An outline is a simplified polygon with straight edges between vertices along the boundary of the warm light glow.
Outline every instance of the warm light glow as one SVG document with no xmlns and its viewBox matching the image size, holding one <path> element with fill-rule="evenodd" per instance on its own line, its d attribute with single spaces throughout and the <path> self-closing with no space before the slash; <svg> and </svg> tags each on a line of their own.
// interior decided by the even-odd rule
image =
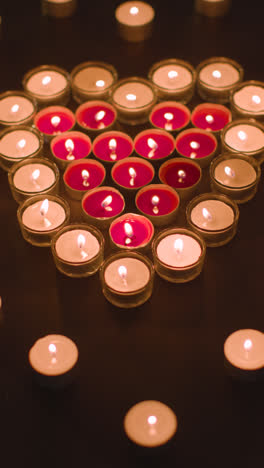
<svg viewBox="0 0 264 468">
<path fill-rule="evenodd" d="M 239 139 L 243 141 L 247 139 L 247 135 L 244 131 L 240 130 L 242 131 L 238 131 L 238 137 L 241 138 Z"/>
<path fill-rule="evenodd" d="M 172 113 L 168 112 L 167 111 L 164 115 L 164 118 L 168 121 L 169 121 L 173 120 L 173 116 L 174 117 Z"/>
<path fill-rule="evenodd" d="M 105 117 L 106 113 L 104 110 L 102 110 L 98 111 L 95 115 L 95 118 L 96 122 L 100 121 Z"/>
<path fill-rule="evenodd" d="M 101 88 L 105 86 L 105 81 L 103 80 L 97 80 L 96 82 L 96 86 L 99 88 Z"/>
<path fill-rule="evenodd" d="M 147 142 L 148 146 L 152 149 L 156 149 L 158 145 L 157 144 L 152 138 L 148 138 Z"/>
<path fill-rule="evenodd" d="M 140 12 L 139 11 L 138 7 L 134 6 L 130 8 L 130 14 L 132 15 L 136 15 Z"/>
<path fill-rule="evenodd" d="M 127 100 L 130 101 L 135 101 L 137 99 L 136 95 L 132 94 L 127 94 L 126 97 Z"/>
<path fill-rule="evenodd" d="M 178 173 L 179 178 L 182 179 L 186 177 L 186 172 L 183 170 L 179 170 Z"/>
<path fill-rule="evenodd" d="M 177 77 L 178 76 L 178 72 L 173 70 L 172 70 L 168 72 L 168 77 L 171 79 L 173 79 Z"/>
<path fill-rule="evenodd" d="M 245 350 L 248 351 L 252 348 L 253 344 L 251 340 L 250 339 L 246 339 L 243 345 Z"/>
<path fill-rule="evenodd" d="M 108 196 L 102 201 L 101 206 L 107 211 L 112 211 L 112 207 L 109 206 L 112 202 L 113 199 L 111 195 Z"/>
<path fill-rule="evenodd" d="M 124 224 L 124 228 L 125 232 L 128 237 L 132 237 L 133 235 L 133 230 L 131 224 L 129 222 L 125 222 Z"/>
<path fill-rule="evenodd" d="M 112 138 L 111 140 L 110 138 L 109 145 L 109 149 L 112 151 L 116 150 L 117 144 L 117 143 L 116 139 Z"/>
<path fill-rule="evenodd" d="M 151 426 L 156 424 L 157 422 L 157 417 L 155 416 L 149 416 L 148 419 L 148 424 L 151 425 Z"/>
<path fill-rule="evenodd" d="M 85 186 L 89 186 L 88 177 L 89 179 L 90 175 L 89 173 L 85 168 L 83 171 L 82 169 L 81 175 L 83 179 L 83 185 Z"/>
<path fill-rule="evenodd" d="M 83 249 L 84 246 L 86 241 L 85 238 L 86 237 L 82 234 L 79 234 L 77 240 L 77 244 L 80 249 Z"/>
<path fill-rule="evenodd" d="M 11 108 L 11 112 L 14 113 L 18 112 L 19 109 L 19 105 L 18 104 L 14 104 Z"/>
<path fill-rule="evenodd" d="M 214 117 L 211 115 L 207 115 L 206 114 L 205 119 L 208 123 L 213 123 L 214 121 Z"/>
<path fill-rule="evenodd" d="M 65 146 L 68 151 L 71 152 L 74 150 L 74 144 L 73 140 L 69 139 L 67 139 L 65 143 Z"/>
<path fill-rule="evenodd" d="M 232 170 L 229 166 L 225 166 L 224 170 L 227 176 L 234 178 L 235 177 L 235 173 L 234 170 Z"/>
<path fill-rule="evenodd" d="M 52 343 L 51 343 L 48 348 L 50 353 L 52 354 L 56 354 L 57 350 L 56 345 Z"/>
<path fill-rule="evenodd" d="M 195 141 L 191 141 L 190 143 L 190 147 L 193 149 L 197 149 L 201 146 L 200 145 L 199 143 Z"/>
<path fill-rule="evenodd" d="M 178 254 L 182 253 L 184 244 L 183 245 L 183 240 L 181 238 L 177 238 L 174 243 L 174 248 L 177 254 Z"/>
<path fill-rule="evenodd" d="M 257 95 L 253 95 L 252 97 L 252 101 L 256 104 L 260 104 L 261 102 L 261 98 Z"/>
<path fill-rule="evenodd" d="M 45 76 L 42 80 L 42 84 L 45 86 L 49 84 L 51 81 L 51 77 L 49 76 Z"/>
<path fill-rule="evenodd" d="M 118 272 L 118 273 L 120 277 L 123 281 L 124 282 L 126 283 L 127 272 L 127 268 L 126 267 L 121 265 L 120 267 L 119 265 Z"/>
<path fill-rule="evenodd" d="M 26 140 L 24 139 L 22 139 L 18 141 L 17 146 L 19 149 L 23 149 L 26 145 Z"/>
<path fill-rule="evenodd" d="M 62 119 L 58 116 L 54 116 L 51 118 L 51 122 L 54 127 L 56 127 L 60 124 L 61 120 Z"/>
<path fill-rule="evenodd" d="M 220 71 L 218 70 L 214 70 L 212 73 L 213 77 L 218 79 L 221 78 L 222 75 Z"/>
<path fill-rule="evenodd" d="M 132 167 L 131 166 L 128 170 L 129 174 L 131 178 L 130 181 L 130 185 L 133 186 L 134 186 L 134 180 L 137 174 L 136 173 L 135 169 Z"/>
<path fill-rule="evenodd" d="M 31 175 L 32 180 L 35 181 L 39 178 L 40 174 L 40 170 L 38 169 L 37 169 L 33 171 Z"/>
<path fill-rule="evenodd" d="M 48 199 L 44 199 L 44 200 L 41 205 L 40 209 L 40 213 L 42 217 L 46 216 L 47 213 L 49 208 L 49 203 Z"/>
<path fill-rule="evenodd" d="M 151 200 L 151 203 L 155 206 L 159 203 L 160 199 L 157 195 L 154 195 Z"/>
<path fill-rule="evenodd" d="M 202 209 L 202 214 L 204 218 L 208 221 L 212 220 L 212 216 L 210 212 L 205 208 Z"/>
</svg>

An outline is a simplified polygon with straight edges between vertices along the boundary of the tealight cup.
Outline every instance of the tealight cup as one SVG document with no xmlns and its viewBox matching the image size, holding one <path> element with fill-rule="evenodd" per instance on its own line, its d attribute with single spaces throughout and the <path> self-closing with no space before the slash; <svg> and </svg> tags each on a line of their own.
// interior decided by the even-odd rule
<svg viewBox="0 0 264 468">
<path fill-rule="evenodd" d="M 139 212 L 148 218 L 152 222 L 154 226 L 162 226 L 170 224 L 175 220 L 179 208 L 180 202 L 179 196 L 175 190 L 167 185 L 163 184 L 151 184 L 139 190 L 136 196 L 135 200 L 136 206 Z"/>
<path fill-rule="evenodd" d="M 219 192 L 224 194 L 231 198 L 237 203 L 244 203 L 253 198 L 256 193 L 261 174 L 261 170 L 259 165 L 255 159 L 244 154 L 240 153 L 232 154 L 228 153 L 224 153 L 213 160 L 210 167 L 210 182 L 212 191 Z"/>
<path fill-rule="evenodd" d="M 74 131 L 70 131 L 62 134 L 55 137 L 51 140 L 50 145 L 51 153 L 56 163 L 60 168 L 64 170 L 70 163 L 76 160 L 87 158 L 90 154 L 92 149 L 92 143 L 88 135 L 87 135 L 82 132 Z"/>
<path fill-rule="evenodd" d="M 102 264 L 104 256 L 104 238 L 101 232 L 94 227 L 81 224 L 71 224 L 58 231 L 56 235 L 52 238 L 51 247 L 52 253 L 56 267 L 62 273 L 70 277 L 85 277 L 90 276 L 96 273 Z"/>
<path fill-rule="evenodd" d="M 249 81 L 245 81 L 236 86 L 231 93 L 230 98 L 230 103 L 232 112 L 235 117 L 239 119 L 244 118 L 248 119 L 252 118 L 263 123 L 264 119 L 264 82 L 251 80 Z"/>
<path fill-rule="evenodd" d="M 228 108 L 220 104 L 210 103 L 204 103 L 197 106 L 192 112 L 191 119 L 192 124 L 194 127 L 202 129 L 213 132 L 214 135 L 219 136 L 224 127 L 232 120 L 232 114 Z"/>
<path fill-rule="evenodd" d="M 166 184 L 176 190 L 179 195 L 181 200 L 185 200 L 191 198 L 197 191 L 201 182 L 202 174 L 201 166 L 192 160 L 188 161 L 184 158 L 176 157 L 178 158 L 173 158 L 165 162 L 160 166 L 159 173 L 159 178 L 162 183 Z"/>
<path fill-rule="evenodd" d="M 8 91 L 0 94 L 0 128 L 1 126 L 30 125 L 34 118 L 36 112 L 37 104 L 35 100 L 30 96 L 23 92 L 17 91 Z"/>
<path fill-rule="evenodd" d="M 226 126 L 223 130 L 221 136 L 222 147 L 223 151 L 227 152 L 236 153 L 243 153 L 249 156 L 255 157 L 258 162 L 261 163 L 264 157 L 264 128 L 262 124 L 253 120 L 242 119 L 240 120 L 235 120 Z"/>
<path fill-rule="evenodd" d="M 25 240 L 33 245 L 43 247 L 50 246 L 52 238 L 60 229 L 69 222 L 70 216 L 70 209 L 68 203 L 60 197 L 51 195 L 36 195 L 25 200 L 19 207 L 17 212 L 18 220 L 22 234 Z"/>
<path fill-rule="evenodd" d="M 113 187 L 101 186 L 101 187 L 92 189 L 83 196 L 82 203 L 82 207 L 83 219 L 88 223 L 96 226 L 101 229 L 107 229 L 114 219 L 121 215 L 124 210 L 125 206 L 125 202 L 124 198 L 120 192 Z"/>
<path fill-rule="evenodd" d="M 28 94 L 37 101 L 39 106 L 56 105 L 60 105 L 65 106 L 68 102 L 70 98 L 70 93 L 71 89 L 70 84 L 70 78 L 67 71 L 54 65 L 42 65 L 29 71 L 24 75 L 22 83 L 25 91 Z"/>
<path fill-rule="evenodd" d="M 109 235 L 112 248 L 126 249 L 129 251 L 138 250 L 142 252 L 147 250 L 150 246 L 154 233 L 154 227 L 151 221 L 146 217 L 138 214 L 130 213 L 125 213 L 124 215 L 120 216 L 113 221 L 110 226 L 109 231 Z"/>
<path fill-rule="evenodd" d="M 191 229 L 205 241 L 208 247 L 218 247 L 226 244 L 235 236 L 239 217 L 239 210 L 237 204 L 226 195 L 210 193 L 205 193 L 198 196 L 191 200 L 187 206 L 186 212 L 187 222 Z"/>
<path fill-rule="evenodd" d="M 229 10 L 231 4 L 230 0 L 195 0 L 195 9 L 198 13 L 208 17 L 220 17 L 226 15 Z"/>
<path fill-rule="evenodd" d="M 178 102 L 172 101 L 166 101 L 155 105 L 152 110 L 149 117 L 150 124 L 155 127 L 170 132 L 177 132 L 184 129 L 189 124 L 190 120 L 191 114 L 188 108 L 184 105 Z"/>
<path fill-rule="evenodd" d="M 42 0 L 42 14 L 57 18 L 63 18 L 70 17 L 74 14 L 77 7 L 77 0 Z"/>
<path fill-rule="evenodd" d="M 67 132 L 73 129 L 75 125 L 75 116 L 72 111 L 65 107 L 61 106 L 48 106 L 40 111 L 35 115 L 34 122 L 35 127 L 44 135 L 44 139 L 48 142 L 54 137 L 62 133 Z"/>
<path fill-rule="evenodd" d="M 131 42 L 139 42 L 147 39 L 151 36 L 155 14 L 155 12 L 151 5 L 147 3 L 140 1 L 128 1 L 120 4 L 117 8 L 115 12 L 115 16 L 118 28 L 119 35 L 125 40 Z"/>
<path fill-rule="evenodd" d="M 81 200 L 83 196 L 87 191 L 99 186 L 104 182 L 106 172 L 104 166 L 99 162 L 92 159 L 86 159 L 84 160 L 79 160 L 71 162 L 67 167 L 63 175 L 63 180 L 65 189 L 68 195 L 73 199 L 77 200 Z"/>
<path fill-rule="evenodd" d="M 97 136 L 101 132 L 108 131 L 113 128 L 116 122 L 116 111 L 112 105 L 106 102 L 102 101 L 95 101 L 91 100 L 93 101 L 88 101 L 80 105 L 77 109 L 75 114 L 77 123 L 81 129 L 87 132 L 93 136 Z"/>
<path fill-rule="evenodd" d="M 196 72 L 193 66 L 189 63 L 179 59 L 169 59 L 163 60 L 154 64 L 149 71 L 148 76 L 149 79 L 153 84 L 155 88 L 159 99 L 165 100 L 169 100 L 173 99 L 184 104 L 188 103 L 191 99 L 194 93 L 196 80 Z"/>
<path fill-rule="evenodd" d="M 71 73 L 72 93 L 76 102 L 81 103 L 90 100 L 106 100 L 109 98 L 111 90 L 118 77 L 117 71 L 112 65 L 102 62 L 98 62 L 88 61 L 80 64 L 73 69 Z"/>
<path fill-rule="evenodd" d="M 118 188 L 123 193 L 128 196 L 144 186 L 148 184 L 153 180 L 155 173 L 154 167 L 150 162 L 146 161 L 142 158 L 135 157 L 131 156 L 129 158 L 116 162 L 111 170 L 111 174 L 113 181 Z"/>
<path fill-rule="evenodd" d="M 170 157 L 173 153 L 175 149 L 175 145 L 173 136 L 165 130 L 155 129 L 147 129 L 137 134 L 134 140 L 134 149 L 137 155 L 149 161 L 151 161 L 154 166 L 159 166 L 162 161 L 166 158 Z"/>
<path fill-rule="evenodd" d="M 93 153 L 96 158 L 100 160 L 106 164 L 112 164 L 120 160 L 124 159 L 128 157 L 133 153 L 134 145 L 132 138 L 128 135 L 122 132 L 116 131 L 109 131 L 97 136 L 93 142 Z"/>
<path fill-rule="evenodd" d="M 35 158 L 32 160 L 31 158 L 13 165 L 8 175 L 9 184 L 13 197 L 18 203 L 22 203 L 26 199 L 38 194 L 54 194 L 58 193 L 59 187 L 59 170 L 55 163 L 46 158 Z"/>
<path fill-rule="evenodd" d="M 112 255 L 105 260 L 100 270 L 100 278 L 102 286 L 102 291 L 106 299 L 115 306 L 123 308 L 132 308 L 140 306 L 150 298 L 153 289 L 154 271 L 153 263 L 147 257 L 135 252 L 122 251 L 113 255 Z"/>
<path fill-rule="evenodd" d="M 194 129 L 188 129 L 180 132 L 176 138 L 175 143 L 176 150 L 180 156 L 192 160 L 194 160 L 203 168 L 208 166 L 215 155 L 217 151 L 218 147 L 217 139 L 212 133 L 205 130 L 192 128 Z"/>
</svg>

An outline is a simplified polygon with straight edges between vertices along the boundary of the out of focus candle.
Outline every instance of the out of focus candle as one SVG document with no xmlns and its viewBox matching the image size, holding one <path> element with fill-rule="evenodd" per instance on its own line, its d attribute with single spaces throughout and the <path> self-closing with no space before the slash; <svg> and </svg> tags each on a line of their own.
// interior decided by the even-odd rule
<svg viewBox="0 0 264 468">
<path fill-rule="evenodd" d="M 240 152 L 245 154 L 254 156 L 260 163 L 263 159 L 264 145 L 264 131 L 263 126 L 259 123 L 250 120 L 246 120 L 236 120 L 225 127 L 223 131 L 221 136 L 223 149 L 227 151 L 235 153 Z"/>
<path fill-rule="evenodd" d="M 117 72 L 112 65 L 102 62 L 91 62 L 85 62 L 80 64 L 73 69 L 71 73 L 72 91 L 74 99 L 80 103 L 90 100 L 103 100 L 107 99 L 112 88 L 117 79 Z"/>
<path fill-rule="evenodd" d="M 230 97 L 231 106 L 233 113 L 238 117 L 243 118 L 253 118 L 257 120 L 263 121 L 264 117 L 264 82 L 252 81 L 243 82 L 235 87 Z"/>
<path fill-rule="evenodd" d="M 28 71 L 23 78 L 23 86 L 26 92 L 38 101 L 39 104 L 48 105 L 55 104 L 66 105 L 70 96 L 70 86 L 69 75 L 64 69 L 51 65 L 44 65 Z"/>
<path fill-rule="evenodd" d="M 116 19 L 120 36 L 127 41 L 136 42 L 142 41 L 147 39 L 151 36 L 153 22 L 155 14 L 155 12 L 151 5 L 142 1 L 132 0 L 120 4 L 117 8 L 115 14 Z"/>
<path fill-rule="evenodd" d="M 43 145 L 43 138 L 37 129 L 27 126 L 20 126 L 19 128 L 15 127 L 9 127 L 3 130 L 0 134 L 0 163 L 2 167 L 6 170 L 10 170 L 12 165 L 20 161 L 40 155 L 42 151 Z"/>
<path fill-rule="evenodd" d="M 36 101 L 26 94 L 18 91 L 8 91 L 0 95 L 0 125 L 4 126 L 17 125 L 21 125 L 30 124 L 34 117 L 36 110 Z"/>
</svg>

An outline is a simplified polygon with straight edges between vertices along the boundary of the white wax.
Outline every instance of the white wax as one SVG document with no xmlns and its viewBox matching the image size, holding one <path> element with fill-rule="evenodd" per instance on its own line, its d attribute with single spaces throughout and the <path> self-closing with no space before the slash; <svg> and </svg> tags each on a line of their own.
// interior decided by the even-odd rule
<svg viewBox="0 0 264 468">
<path fill-rule="evenodd" d="M 227 360 L 234 366 L 241 369 L 246 370 L 255 370 L 264 367 L 264 334 L 259 331 L 251 329 L 241 329 L 243 330 L 238 330 L 231 334 L 226 340 L 224 344 L 224 353 Z"/>
<path fill-rule="evenodd" d="M 182 66 L 178 65 L 170 64 L 159 67 L 155 72 L 152 77 L 153 82 L 158 86 L 166 89 L 173 90 L 181 89 L 186 87 L 191 84 L 192 80 L 192 75 L 190 71 L 186 68 Z M 176 72 L 177 76 L 170 78 L 168 74 L 170 71 Z"/>
<path fill-rule="evenodd" d="M 53 201 L 49 200 L 49 208 L 47 214 L 43 217 L 40 212 L 43 201 L 42 200 L 28 206 L 23 213 L 22 217 L 22 221 L 25 226 L 29 229 L 42 232 L 43 231 L 50 231 L 55 229 L 61 225 L 65 221 L 66 215 L 64 208 L 58 203 Z M 48 223 L 44 221 L 47 219 Z"/>
<path fill-rule="evenodd" d="M 55 180 L 55 173 L 51 168 L 44 164 L 32 163 L 21 167 L 16 171 L 13 177 L 13 183 L 16 188 L 22 191 L 27 192 L 34 192 L 38 193 L 48 189 L 54 184 Z M 39 177 L 34 181 L 32 177 L 32 173 L 37 170 L 41 171 Z"/>
<path fill-rule="evenodd" d="M 193 237 L 185 235 L 177 234 L 173 234 L 165 237 L 160 241 L 157 247 L 157 256 L 160 261 L 171 267 L 181 268 L 189 266 L 197 262 L 201 256 L 202 250 L 200 244 Z M 174 244 L 177 239 L 181 239 L 183 243 L 183 248 L 181 252 L 177 252 L 174 246 Z"/>
<path fill-rule="evenodd" d="M 259 128 L 253 125 L 243 124 L 239 124 L 230 127 L 225 134 L 225 141 L 227 145 L 237 151 L 246 153 L 251 152 L 257 151 L 264 147 L 264 132 Z"/>
<path fill-rule="evenodd" d="M 148 4 L 144 2 L 138 1 L 129 1 L 121 4 L 116 10 L 116 19 L 121 23 L 130 26 L 139 26 L 144 25 L 151 22 L 154 18 L 155 13 L 152 7 Z M 132 12 L 133 11 L 136 13 L 132 14 Z M 133 10 L 130 9 L 133 8 Z"/>
<path fill-rule="evenodd" d="M 32 93 L 43 97 L 47 97 L 59 94 L 61 92 L 66 88 L 67 84 L 67 80 L 63 74 L 56 71 L 49 70 L 47 70 L 38 72 L 32 75 L 27 82 L 26 86 L 28 90 Z M 43 84 L 43 78 L 50 77 L 50 81 L 47 85 Z"/>
<path fill-rule="evenodd" d="M 262 114 L 264 111 L 264 87 L 253 85 L 245 86 L 233 94 L 233 98 L 235 105 L 248 112 L 251 112 L 255 114 Z"/>
<path fill-rule="evenodd" d="M 201 81 L 209 87 L 214 88 L 223 88 L 231 86 L 235 84 L 239 79 L 239 73 L 237 69 L 232 65 L 228 63 L 214 62 L 216 63 L 209 64 L 203 67 L 200 72 L 199 76 Z M 219 74 L 214 72 L 220 72 L 221 76 Z M 216 76 L 213 75 L 216 74 Z"/>
<path fill-rule="evenodd" d="M 11 158 L 18 159 L 22 159 L 26 157 L 35 153 L 39 149 L 40 145 L 39 139 L 35 134 L 30 131 L 22 130 L 15 130 L 6 134 L 1 138 L 0 143 L 0 153 L 5 156 Z M 19 141 L 26 145 L 21 148 L 19 145 Z"/>
<path fill-rule="evenodd" d="M 30 116 L 34 111 L 34 107 L 31 101 L 25 97 L 17 96 L 9 96 L 0 100 L 0 120 L 4 122 L 8 122 L 12 123 L 22 121 L 30 117 Z M 17 105 L 19 106 L 16 112 L 12 111 L 13 106 Z"/>
<path fill-rule="evenodd" d="M 234 212 L 232 208 L 225 203 L 219 200 L 209 200 L 211 199 L 200 202 L 193 209 L 191 213 L 191 222 L 199 228 L 209 231 L 216 231 L 225 229 L 229 227 L 233 224 L 234 220 Z M 203 211 L 204 207 L 210 214 L 213 219 L 208 219 L 204 216 Z"/>
<path fill-rule="evenodd" d="M 233 188 L 239 188 L 246 187 L 254 183 L 256 179 L 256 172 L 253 166 L 249 162 L 239 159 L 232 158 L 221 161 L 216 167 L 214 172 L 214 176 L 217 181 L 222 184 L 228 187 Z M 225 169 L 226 167 L 230 168 L 234 173 L 234 177 L 226 173 Z"/>
<path fill-rule="evenodd" d="M 74 76 L 73 82 L 75 86 L 85 91 L 90 92 L 99 92 L 104 90 L 112 85 L 113 81 L 113 77 L 112 73 L 108 70 L 102 67 L 94 66 L 89 66 L 81 70 Z M 95 83 L 100 83 L 100 87 Z"/>
<path fill-rule="evenodd" d="M 57 255 L 63 260 L 68 262 L 77 263 L 84 263 L 92 259 L 99 253 L 100 249 L 100 245 L 96 237 L 87 230 L 74 229 L 64 233 L 57 239 L 55 247 Z M 85 240 L 85 244 L 80 247 L 78 244 L 78 238 L 79 234 L 83 236 Z"/>
<path fill-rule="evenodd" d="M 153 400 L 149 400 L 136 403 L 127 413 L 124 420 L 124 428 L 127 435 L 132 441 L 139 445 L 146 447 L 156 447 L 167 443 L 174 435 L 177 429 L 178 424 L 176 415 L 166 404 Z"/>
<path fill-rule="evenodd" d="M 105 281 L 108 286 L 112 289 L 118 292 L 133 292 L 145 287 L 150 279 L 150 272 L 148 267 L 140 260 L 133 258 L 124 257 L 120 259 L 116 260 L 109 264 L 105 270 L 104 275 Z M 120 277 L 118 270 L 120 266 L 124 266 L 127 270 L 127 275 L 125 281 Z"/>
<path fill-rule="evenodd" d="M 34 370 L 41 374 L 49 376 L 54 376 L 63 374 L 71 370 L 76 365 L 78 358 L 78 348 L 72 340 L 62 335 L 48 335 L 37 340 L 29 352 L 29 361 Z M 56 350 L 56 352 L 51 353 L 50 348 Z"/>
<path fill-rule="evenodd" d="M 125 108 L 137 110 L 137 109 L 142 108 L 149 105 L 153 101 L 154 95 L 150 87 L 143 83 L 132 81 L 134 82 L 128 82 L 121 85 L 117 88 L 113 95 L 113 100 L 116 104 Z M 129 94 L 130 95 L 136 96 L 136 99 L 128 99 Z"/>
</svg>

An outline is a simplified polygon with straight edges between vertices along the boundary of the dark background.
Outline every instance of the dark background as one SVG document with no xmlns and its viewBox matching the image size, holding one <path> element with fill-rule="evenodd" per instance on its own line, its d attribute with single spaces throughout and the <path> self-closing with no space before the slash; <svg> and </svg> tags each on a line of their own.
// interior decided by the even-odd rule
<svg viewBox="0 0 264 468">
<path fill-rule="evenodd" d="M 88 279 L 76 280 L 65 277 L 57 272 L 49 249 L 32 247 L 22 239 L 16 218 L 17 206 L 10 193 L 6 172 L 0 171 L 0 266 L 1 270 L 0 293 L 3 299 L 0 332 L 0 395 L 1 465 L 8 467 L 30 467 L 40 466 L 111 468 L 161 467 L 246 468 L 264 466 L 263 441 L 264 433 L 263 382 L 244 384 L 235 383 L 226 376 L 223 363 L 223 342 L 229 334 L 238 328 L 255 328 L 263 331 L 264 199 L 263 175 L 257 194 L 253 200 L 242 206 L 237 235 L 227 246 L 208 250 L 205 266 L 201 276 L 189 284 L 181 285 L 170 284 L 156 277 L 152 298 L 138 309 L 122 310 L 108 304 L 102 295 L 98 275 Z M 235 1 L 227 18 L 211 19 L 195 15 L 191 0 L 159 1 L 151 2 L 157 12 L 153 37 L 145 43 L 131 44 L 121 41 L 117 36 L 114 19 L 114 9 L 121 2 L 80 0 L 76 15 L 72 19 L 57 20 L 41 16 L 40 2 L 36 0 L 18 2 L 1 2 L 0 11 L 3 17 L 0 45 L 0 91 L 20 89 L 23 74 L 35 66 L 47 63 L 64 67 L 69 71 L 79 63 L 88 60 L 107 61 L 116 67 L 121 78 L 130 75 L 146 76 L 151 65 L 156 61 L 172 57 L 188 60 L 194 65 L 211 56 L 229 56 L 245 66 L 245 79 L 264 80 L 263 49 L 263 6 L 256 1 L 246 2 Z M 33 382 L 27 358 L 28 350 L 39 337 L 49 333 L 63 333 L 75 341 L 80 351 L 78 375 L 73 386 L 59 393 L 40 389 Z M 144 399 L 157 399 L 171 406 L 178 416 L 179 427 L 175 439 L 167 451 L 145 457 L 130 445 L 122 429 L 123 416 L 132 405 Z"/>
</svg>

